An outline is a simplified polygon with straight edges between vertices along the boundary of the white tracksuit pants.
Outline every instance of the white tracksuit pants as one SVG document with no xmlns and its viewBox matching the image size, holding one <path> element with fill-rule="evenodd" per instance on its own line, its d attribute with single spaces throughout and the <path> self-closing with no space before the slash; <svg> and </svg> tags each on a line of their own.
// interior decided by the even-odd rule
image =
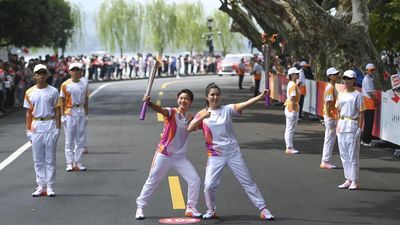
<svg viewBox="0 0 400 225">
<path fill-rule="evenodd" d="M 204 189 L 207 208 L 212 210 L 216 210 L 216 204 L 215 193 L 217 188 L 220 183 L 222 173 L 225 165 L 229 166 L 232 172 L 244 189 L 250 199 L 255 206 L 260 210 L 266 207 L 265 201 L 256 184 L 253 180 L 249 172 L 246 164 L 242 156 L 241 152 L 239 148 L 237 148 L 230 155 L 220 156 L 210 156 L 208 159 L 206 169 Z"/>
<path fill-rule="evenodd" d="M 346 133 L 341 133 L 337 133 L 338 138 L 338 142 L 340 155 L 343 166 L 344 174 L 346 180 L 350 180 L 356 182 L 358 181 L 359 177 L 359 168 L 360 160 L 359 162 L 360 140 L 360 136 L 358 136 L 354 133 L 350 132 Z"/>
<path fill-rule="evenodd" d="M 322 162 L 330 162 L 332 157 L 332 152 L 335 144 L 336 136 L 336 132 L 337 120 L 334 120 L 325 116 L 324 118 L 325 130 L 324 144 L 323 148 L 322 157 Z"/>
<path fill-rule="evenodd" d="M 56 174 L 56 152 L 57 138 L 54 132 L 46 132 L 40 133 L 34 132 L 32 135 L 32 152 L 34 167 L 36 178 L 36 183 L 40 186 L 44 187 L 49 186 L 53 186 L 55 182 Z"/>
<path fill-rule="evenodd" d="M 286 149 L 295 149 L 293 143 L 293 138 L 294 134 L 298 121 L 299 113 L 295 111 L 289 112 L 286 106 L 285 109 L 286 125 L 284 137 L 286 145 Z"/>
<path fill-rule="evenodd" d="M 65 150 L 66 162 L 67 164 L 80 163 L 82 162 L 82 155 L 84 150 L 86 138 L 86 121 L 85 116 L 70 116 L 68 115 L 64 124 L 65 142 Z"/>
<path fill-rule="evenodd" d="M 161 181 L 165 176 L 169 169 L 173 168 L 184 178 L 188 185 L 187 200 L 188 198 L 187 205 L 195 207 L 198 202 L 200 186 L 201 182 L 199 177 L 196 171 L 190 161 L 186 157 L 182 158 L 173 158 L 169 157 L 157 152 L 153 161 L 152 168 L 139 196 L 136 201 L 138 208 L 144 208 L 147 204 L 151 196 Z"/>
</svg>

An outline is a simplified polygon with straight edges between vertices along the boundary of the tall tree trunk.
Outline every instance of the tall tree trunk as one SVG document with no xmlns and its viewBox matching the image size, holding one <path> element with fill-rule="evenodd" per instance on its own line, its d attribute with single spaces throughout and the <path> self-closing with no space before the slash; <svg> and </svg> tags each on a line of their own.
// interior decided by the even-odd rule
<svg viewBox="0 0 400 225">
<path fill-rule="evenodd" d="M 230 1 L 226 0 L 220 0 L 223 5 L 219 8 L 232 17 L 235 23 L 231 28 L 238 31 L 251 40 L 259 51 L 262 51 L 261 38 L 261 31 L 256 27 L 258 26 L 269 35 L 277 33 L 283 38 L 288 45 L 288 49 L 292 55 L 298 58 L 305 58 L 313 61 L 313 68 L 319 78 L 323 78 L 327 68 L 333 66 L 343 71 L 350 69 L 349 64 L 352 60 L 356 60 L 359 64 L 360 69 L 364 69 L 365 64 L 371 62 L 375 63 L 382 73 L 382 64 L 378 53 L 372 43 L 368 33 L 368 18 L 369 14 L 366 1 L 362 0 L 351 0 L 351 8 L 348 7 L 349 1 L 339 0 L 339 4 L 338 9 L 345 10 L 350 10 L 351 20 L 342 12 L 337 14 L 341 17 L 336 17 L 331 15 L 314 1 L 286 0 L 275 0 L 271 1 L 255 0 Z M 254 20 L 249 19 L 251 14 Z"/>
</svg>

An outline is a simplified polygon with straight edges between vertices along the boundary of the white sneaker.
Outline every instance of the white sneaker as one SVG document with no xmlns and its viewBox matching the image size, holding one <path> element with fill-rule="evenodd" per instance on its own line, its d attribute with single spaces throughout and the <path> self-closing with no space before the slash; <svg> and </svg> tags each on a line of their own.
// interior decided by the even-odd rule
<svg viewBox="0 0 400 225">
<path fill-rule="evenodd" d="M 143 209 L 138 207 L 136 211 L 135 218 L 137 220 L 142 220 L 146 217 L 144 217 Z"/>
<path fill-rule="evenodd" d="M 274 217 L 268 209 L 264 208 L 265 209 L 262 209 L 260 213 L 260 217 L 261 219 L 270 220 L 274 220 Z"/>
<path fill-rule="evenodd" d="M 212 219 L 217 218 L 216 212 L 213 210 L 209 210 L 211 209 L 207 210 L 207 212 L 203 215 L 203 219 Z"/>
<path fill-rule="evenodd" d="M 55 193 L 53 188 L 50 186 L 48 186 L 47 189 L 47 196 L 50 197 L 55 197 Z"/>
<path fill-rule="evenodd" d="M 359 187 L 358 183 L 354 182 L 352 182 L 350 186 L 347 188 L 350 190 L 358 190 L 359 188 Z"/>
<path fill-rule="evenodd" d="M 198 211 L 195 207 L 191 206 L 187 206 L 185 213 L 186 218 L 187 217 L 200 218 L 202 217 L 202 214 L 199 212 Z"/>
<path fill-rule="evenodd" d="M 297 154 L 300 152 L 298 150 L 292 149 L 286 149 L 285 153 L 290 154 Z"/>
<path fill-rule="evenodd" d="M 350 187 L 351 183 L 351 182 L 346 180 L 344 183 L 338 186 L 339 189 L 346 189 Z"/>
<path fill-rule="evenodd" d="M 38 186 L 34 192 L 32 193 L 32 197 L 37 197 L 46 195 L 46 188 L 42 186 Z"/>
<path fill-rule="evenodd" d="M 73 171 L 73 169 L 72 164 L 70 164 L 68 163 L 66 167 L 66 171 L 69 172 Z"/>
<path fill-rule="evenodd" d="M 85 167 L 80 163 L 76 163 L 75 165 L 75 169 L 79 171 L 85 171 L 88 169 Z"/>
</svg>

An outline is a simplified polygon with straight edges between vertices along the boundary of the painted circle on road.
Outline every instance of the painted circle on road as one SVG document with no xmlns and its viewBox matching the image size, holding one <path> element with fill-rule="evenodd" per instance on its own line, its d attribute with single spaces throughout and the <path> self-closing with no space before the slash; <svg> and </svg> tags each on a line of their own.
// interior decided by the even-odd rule
<svg viewBox="0 0 400 225">
<path fill-rule="evenodd" d="M 200 219 L 196 218 L 163 218 L 165 219 L 160 219 L 159 222 L 165 224 L 189 224 L 196 223 L 200 221 Z"/>
</svg>

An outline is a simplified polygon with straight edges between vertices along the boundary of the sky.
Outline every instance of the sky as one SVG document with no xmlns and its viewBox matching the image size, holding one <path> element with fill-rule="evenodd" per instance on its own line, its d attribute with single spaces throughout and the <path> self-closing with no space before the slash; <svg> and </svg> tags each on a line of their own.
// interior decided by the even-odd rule
<svg viewBox="0 0 400 225">
<path fill-rule="evenodd" d="M 94 51 L 98 51 L 103 50 L 98 39 L 96 31 L 95 21 L 94 19 L 101 5 L 104 0 L 67 0 L 70 2 L 78 5 L 81 11 L 84 14 L 83 17 L 85 21 L 84 24 L 85 28 L 83 29 L 86 31 L 84 35 L 85 36 L 84 41 L 85 43 L 79 49 L 87 52 Z M 195 2 L 199 1 L 202 2 L 205 11 L 207 15 L 210 15 L 219 8 L 220 4 L 220 0 L 184 0 L 190 2 Z M 184 2 L 181 0 L 164 0 L 168 3 L 179 2 Z M 141 3 L 145 4 L 151 0 L 134 0 Z M 71 51 L 71 55 L 77 52 Z"/>
</svg>

